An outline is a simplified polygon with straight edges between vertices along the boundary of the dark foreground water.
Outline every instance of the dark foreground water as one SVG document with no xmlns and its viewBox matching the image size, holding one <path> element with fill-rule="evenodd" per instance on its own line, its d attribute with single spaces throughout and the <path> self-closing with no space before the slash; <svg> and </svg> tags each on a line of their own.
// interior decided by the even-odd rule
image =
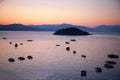
<svg viewBox="0 0 120 80">
<path fill-rule="evenodd" d="M 120 35 L 106 35 L 100 34 L 102 35 L 97 34 L 88 36 L 78 36 L 80 37 L 74 36 L 76 37 L 68 36 L 56 36 L 51 34 L 54 32 L 0 32 L 0 80 L 120 80 L 120 59 L 110 59 L 106 56 L 109 54 L 116 54 L 120 56 Z M 108 69 L 104 68 L 105 61 L 106 61 L 109 60 L 116 61 L 117 63 L 114 67 L 113 69 Z M 87 76 L 82 78 L 81 73 L 82 69 L 87 71 Z M 102 69 L 102 73 L 98 73 L 95 71 L 95 67 L 101 67 Z M 8 60 L 8 58 L 14 58 L 16 62 L 10 63 Z M 25 57 L 25 60 L 23 61 L 18 60 L 18 56 L 19 58 L 20 56 Z M 33 60 L 28 60 L 27 57 L 29 55 L 33 56 Z M 17 48 L 14 47 L 15 42 L 19 44 Z M 78 41 L 74 42 L 71 42 L 70 39 L 75 39 Z M 70 51 L 66 51 L 66 47 L 70 47 Z M 33 40 L 35 40 L 31 42 L 27 42 L 28 39 Z M 81 57 L 82 54 L 86 55 L 86 58 Z M 66 41 L 70 42 L 70 44 L 65 44 Z M 73 54 L 74 49 L 76 52 L 76 54 Z M 3 39 L 1 38 L 5 37 L 8 39 Z M 10 45 L 9 42 L 13 42 Z M 20 43 L 24 43 L 21 46 Z M 58 44 L 61 46 L 56 46 Z"/>
</svg>

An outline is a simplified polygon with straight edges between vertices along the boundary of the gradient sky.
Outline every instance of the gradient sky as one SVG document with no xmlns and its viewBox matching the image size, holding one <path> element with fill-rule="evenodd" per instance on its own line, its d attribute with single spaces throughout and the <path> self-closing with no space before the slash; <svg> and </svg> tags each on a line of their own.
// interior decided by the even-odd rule
<svg viewBox="0 0 120 80">
<path fill-rule="evenodd" d="M 67 23 L 75 25 L 81 25 L 93 27 L 97 25 L 120 25 L 120 0 L 2 0 L 4 1 L 0 2 L 0 24 L 9 24 L 13 23 L 30 24 L 56 24 Z"/>
</svg>

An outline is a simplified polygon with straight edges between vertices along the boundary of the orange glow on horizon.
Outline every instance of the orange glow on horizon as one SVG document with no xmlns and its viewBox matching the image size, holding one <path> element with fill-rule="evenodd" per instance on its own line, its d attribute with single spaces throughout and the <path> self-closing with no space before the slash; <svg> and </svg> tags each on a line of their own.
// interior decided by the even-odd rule
<svg viewBox="0 0 120 80">
<path fill-rule="evenodd" d="M 66 0 L 53 0 L 53 2 L 49 0 L 22 0 L 18 1 L 14 0 L 6 0 L 6 1 L 1 3 L 0 10 L 0 24 L 7 24 L 18 23 L 27 25 L 28 24 L 33 24 L 37 25 L 44 24 L 57 24 L 66 23 L 76 25 L 81 25 L 85 26 L 92 27 L 99 25 L 120 25 L 120 15 L 119 17 L 120 10 L 118 10 L 118 9 L 115 2 L 114 1 L 106 0 L 107 1 L 101 0 L 97 0 L 93 2 L 88 0 L 84 1 L 85 0 L 70 0 L 72 1 Z M 102 4 L 105 3 L 107 4 Z"/>
</svg>

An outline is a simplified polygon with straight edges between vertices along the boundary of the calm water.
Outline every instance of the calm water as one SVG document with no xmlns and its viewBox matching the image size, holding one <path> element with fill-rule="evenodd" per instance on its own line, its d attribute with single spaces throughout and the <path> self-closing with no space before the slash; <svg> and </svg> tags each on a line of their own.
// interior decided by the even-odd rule
<svg viewBox="0 0 120 80">
<path fill-rule="evenodd" d="M 56 36 L 51 34 L 54 32 L 0 32 L 0 68 L 3 69 L 8 70 L 15 73 L 18 77 L 18 79 L 17 80 L 20 78 L 24 80 L 120 80 L 120 59 L 116 59 L 112 60 L 118 62 L 117 63 L 113 69 L 108 69 L 104 68 L 104 64 L 106 60 L 111 60 L 107 56 L 107 55 L 112 53 L 120 56 L 120 35 L 101 35 L 97 34 L 95 35 L 74 37 L 70 36 Z M 101 67 L 103 71 L 101 72 L 103 73 L 96 73 L 95 71 L 95 67 Z M 85 77 L 81 77 L 81 70 L 86 70 L 87 72 L 87 76 Z M 20 56 L 24 57 L 27 59 L 24 61 L 19 61 L 17 58 Z M 10 58 L 10 57 L 15 59 L 15 62 L 13 63 L 8 62 L 8 58 Z M 26 58 L 29 54 L 33 56 L 33 60 L 29 60 Z M 23 43 L 23 45 L 19 45 L 16 49 L 14 46 L 15 43 Z M 83 54 L 87 56 L 86 58 L 82 58 L 80 54 Z M 27 42 L 28 38 L 29 39 L 35 40 L 32 42 Z M 70 39 L 75 39 L 78 41 L 74 42 L 71 42 Z M 70 51 L 66 51 L 66 47 L 70 47 Z M 70 42 L 70 44 L 65 44 L 65 40 Z M 74 56 L 73 51 L 74 50 L 78 51 L 77 52 Z M 4 37 L 8 37 L 7 38 L 6 40 L 1 39 Z M 13 42 L 10 45 L 9 42 Z M 61 46 L 56 46 L 58 44 Z M 9 80 L 11 80 L 10 77 Z"/>
</svg>

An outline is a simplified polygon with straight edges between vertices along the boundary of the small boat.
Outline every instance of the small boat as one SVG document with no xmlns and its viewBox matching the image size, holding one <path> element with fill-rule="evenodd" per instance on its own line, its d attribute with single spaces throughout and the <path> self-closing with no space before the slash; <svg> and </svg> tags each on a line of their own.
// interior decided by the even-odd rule
<svg viewBox="0 0 120 80">
<path fill-rule="evenodd" d="M 32 42 L 34 40 L 27 40 L 27 42 Z"/>
<path fill-rule="evenodd" d="M 119 58 L 119 56 L 114 54 L 109 54 L 108 57 L 112 59 L 115 58 Z"/>
<path fill-rule="evenodd" d="M 60 46 L 58 43 L 56 46 Z"/>
<path fill-rule="evenodd" d="M 83 70 L 82 72 L 81 70 L 81 76 L 87 76 L 87 71 Z"/>
<path fill-rule="evenodd" d="M 74 39 L 69 40 L 75 42 L 77 40 Z"/>
<path fill-rule="evenodd" d="M 12 58 L 9 58 L 8 61 L 10 62 L 14 62 L 16 61 Z"/>
<path fill-rule="evenodd" d="M 108 69 L 110 69 L 114 68 L 114 66 L 110 64 L 104 64 L 104 67 Z"/>
<path fill-rule="evenodd" d="M 1 38 L 4 39 L 8 39 L 5 37 Z"/>
<path fill-rule="evenodd" d="M 86 55 L 81 55 L 81 57 L 86 58 Z"/>
<path fill-rule="evenodd" d="M 99 67 L 94 68 L 96 69 L 96 72 L 102 72 L 102 69 Z"/>
<path fill-rule="evenodd" d="M 28 56 L 26 57 L 30 60 L 34 58 L 32 56 Z"/>
<path fill-rule="evenodd" d="M 65 42 L 65 44 L 70 44 L 70 42 Z"/>
<path fill-rule="evenodd" d="M 18 60 L 22 61 L 26 59 L 23 57 L 18 57 Z"/>
<path fill-rule="evenodd" d="M 114 61 L 104 61 L 108 64 L 115 65 L 117 63 Z"/>
</svg>

